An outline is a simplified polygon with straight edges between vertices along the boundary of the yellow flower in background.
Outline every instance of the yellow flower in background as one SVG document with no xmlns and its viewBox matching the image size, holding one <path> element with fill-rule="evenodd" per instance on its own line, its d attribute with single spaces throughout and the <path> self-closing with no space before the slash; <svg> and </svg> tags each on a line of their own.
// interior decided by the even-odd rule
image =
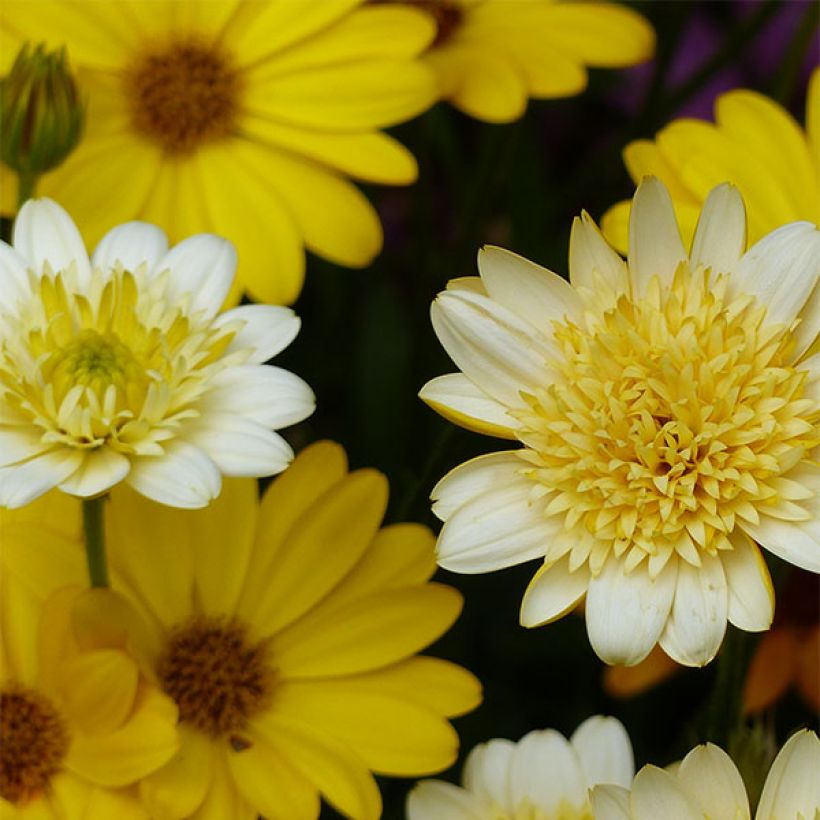
<svg viewBox="0 0 820 820">
<path fill-rule="evenodd" d="M 459 739 L 446 719 L 474 708 L 480 700 L 480 686 L 470 673 L 444 660 L 415 655 L 449 628 L 461 609 L 461 596 L 453 589 L 428 581 L 435 568 L 433 534 L 418 524 L 399 524 L 379 529 L 388 496 L 385 478 L 371 469 L 348 473 L 342 447 L 325 441 L 305 449 L 258 501 L 256 481 L 226 481 L 221 497 L 203 511 L 181 512 L 150 503 L 123 486 L 114 490 L 107 517 L 112 576 L 115 587 L 127 594 L 152 625 L 142 643 L 155 648 L 152 666 L 164 689 L 179 706 L 180 754 L 140 784 L 141 797 L 156 818 L 244 818 L 262 815 L 269 820 L 316 820 L 321 796 L 349 818 L 379 818 L 381 799 L 372 773 L 407 776 L 440 771 L 455 761 Z"/>
<path fill-rule="evenodd" d="M 662 817 L 678 820 L 705 820 L 709 818 L 748 820 L 751 816 L 746 788 L 738 770 L 729 756 L 717 746 L 707 743 L 692 750 L 677 767 L 665 770 L 648 764 L 640 770 L 629 788 L 613 785 L 596 786 L 591 794 L 596 820 L 657 820 Z M 783 746 L 771 766 L 754 816 L 758 820 L 813 820 L 820 812 L 820 741 L 814 731 L 803 730 L 794 734 Z"/>
<path fill-rule="evenodd" d="M 562 617 L 584 598 L 587 629 L 593 648 L 606 663 L 638 664 L 657 643 L 679 664 L 698 666 L 709 662 L 720 647 L 728 620 L 746 631 L 764 631 L 771 625 L 774 601 L 770 577 L 757 543 L 792 564 L 820 573 L 820 515 L 816 453 L 820 438 L 820 357 L 815 350 L 820 321 L 820 232 L 808 222 L 784 226 L 746 250 L 746 221 L 742 199 L 731 185 L 718 186 L 706 200 L 690 252 L 683 247 L 669 194 L 656 178 L 640 185 L 632 205 L 628 263 L 615 253 L 586 214 L 575 220 L 570 241 L 570 284 L 552 272 L 496 247 L 479 253 L 479 278 L 456 279 L 435 300 L 430 313 L 438 338 L 461 372 L 432 379 L 420 397 L 450 420 L 476 431 L 519 441 L 524 447 L 481 456 L 454 469 L 433 489 L 434 513 L 445 522 L 437 543 L 439 565 L 458 572 L 483 573 L 538 558 L 544 560 L 523 597 L 521 624 L 534 627 Z"/>
<path fill-rule="evenodd" d="M 84 583 L 84 568 L 76 534 L 79 527 L 79 504 L 68 496 L 54 492 L 19 511 L 0 510 L 0 817 L 36 820 L 147 820 L 148 815 L 128 786 L 167 762 L 178 748 L 177 711 L 173 702 L 159 691 L 137 665 L 119 614 L 131 615 L 124 601 L 109 590 L 87 590 L 63 585 Z"/>
<path fill-rule="evenodd" d="M 820 69 L 816 69 L 810 81 L 806 103 L 806 129 L 802 129 L 785 109 L 760 93 L 748 90 L 734 90 L 719 96 L 715 104 L 715 124 L 691 118 L 675 120 L 659 132 L 653 140 L 637 140 L 624 148 L 624 162 L 636 185 L 645 175 L 654 175 L 662 180 L 670 192 L 684 239 L 688 242 L 694 234 L 698 214 L 707 195 L 714 186 L 727 181 L 737 186 L 746 204 L 750 242 L 754 242 L 778 227 L 797 220 L 820 223 Z M 605 237 L 619 250 L 626 251 L 630 202 L 624 201 L 614 206 L 604 215 L 601 224 Z"/>
<path fill-rule="evenodd" d="M 585 720 L 568 740 L 552 729 L 531 732 L 516 743 L 505 739 L 495 739 L 474 748 L 465 761 L 461 788 L 446 782 L 434 780 L 420 782 L 407 797 L 407 820 L 540 820 L 550 818 L 561 820 L 593 820 L 588 791 L 597 784 L 629 785 L 634 775 L 633 751 L 626 730 L 617 719 L 598 715 Z"/>
<path fill-rule="evenodd" d="M 438 78 L 441 97 L 472 117 L 494 123 L 508 122 L 523 116 L 529 98 L 558 98 L 580 94 L 587 86 L 587 67 L 622 67 L 637 64 L 650 58 L 654 51 L 654 30 L 644 18 L 630 9 L 609 3 L 553 2 L 549 0 L 408 0 L 409 4 L 429 12 L 438 25 L 436 39 L 423 58 Z"/>
<path fill-rule="evenodd" d="M 14 38 L 65 45 L 89 101 L 86 137 L 66 164 L 44 178 L 40 191 L 60 199 L 77 217 L 92 244 L 113 224 L 138 217 L 162 225 L 174 241 L 195 232 L 212 230 L 228 237 L 239 248 L 239 277 L 228 299 L 235 303 L 244 289 L 257 301 L 282 304 L 294 301 L 302 288 L 305 248 L 337 264 L 366 267 L 380 250 L 383 233 L 375 209 L 347 177 L 383 184 L 410 184 L 418 170 L 411 153 L 378 129 L 412 118 L 435 100 L 435 79 L 415 58 L 435 35 L 428 17 L 410 8 L 378 7 L 355 8 L 363 0 L 301 0 L 176 2 L 172 0 L 90 3 L 7 0 L 0 9 L 3 45 Z"/>
<path fill-rule="evenodd" d="M 258 476 L 281 472 L 294 456 L 289 444 L 274 430 L 304 420 L 314 409 L 314 394 L 302 380 L 287 371 L 261 364 L 286 347 L 299 331 L 299 320 L 288 307 L 249 305 L 218 313 L 234 278 L 236 254 L 230 242 L 209 233 L 190 237 L 169 250 L 166 235 L 154 225 L 132 221 L 108 231 L 90 259 L 77 229 L 68 214 L 51 199 L 28 200 L 15 221 L 12 247 L 0 241 L 0 506 L 20 507 L 55 486 L 72 495 L 91 498 L 124 480 L 146 496 L 176 507 L 200 507 L 220 493 L 221 475 Z"/>
</svg>

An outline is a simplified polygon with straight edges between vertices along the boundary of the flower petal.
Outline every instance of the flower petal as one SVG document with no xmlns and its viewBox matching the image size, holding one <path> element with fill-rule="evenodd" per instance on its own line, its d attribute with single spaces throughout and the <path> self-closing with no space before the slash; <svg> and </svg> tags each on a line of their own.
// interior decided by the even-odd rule
<svg viewBox="0 0 820 820">
<path fill-rule="evenodd" d="M 168 251 L 168 241 L 164 232 L 156 226 L 145 222 L 132 221 L 113 228 L 101 239 L 92 256 L 92 266 L 107 270 L 119 264 L 128 271 L 134 272 L 144 263 L 147 273 L 153 273 L 158 262 Z"/>
<path fill-rule="evenodd" d="M 585 564 L 574 572 L 568 571 L 569 558 L 565 556 L 556 562 L 541 566 L 529 584 L 523 598 L 520 613 L 520 622 L 522 626 L 529 627 L 544 625 L 562 617 L 574 608 L 587 590 L 590 579 L 589 567 Z"/>
<path fill-rule="evenodd" d="M 736 818 L 740 820 L 747 820 L 750 816 L 748 799 L 745 786 L 739 772 L 729 756 L 723 750 L 711 743 L 698 746 L 687 754 L 681 763 L 677 773 L 678 780 L 689 795 L 697 801 L 705 817 Z"/>
<path fill-rule="evenodd" d="M 598 820 L 632 820 L 629 801 L 629 791 L 623 787 L 612 785 L 597 785 L 592 791 L 590 797 L 594 817 Z"/>
<path fill-rule="evenodd" d="M 746 631 L 757 632 L 767 630 L 771 625 L 774 613 L 774 591 L 768 569 L 758 548 L 744 533 L 736 532 L 729 535 L 734 549 L 721 554 L 729 594 L 728 605 L 728 619 L 735 626 Z"/>
<path fill-rule="evenodd" d="M 615 294 L 627 293 L 630 289 L 629 276 L 626 263 L 608 243 L 588 213 L 584 210 L 580 217 L 576 217 L 573 221 L 570 237 L 569 262 L 570 280 L 573 286 L 586 288 L 593 292 L 596 287 L 596 274 L 612 288 Z"/>
<path fill-rule="evenodd" d="M 64 492 L 84 498 L 88 498 L 99 494 L 109 489 L 120 482 L 129 472 L 131 463 L 127 457 L 104 445 L 87 453 L 78 469 L 58 486 Z"/>
<path fill-rule="evenodd" d="M 598 715 L 589 718 L 578 727 L 570 738 L 570 743 L 578 755 L 588 788 L 601 784 L 613 784 L 628 788 L 634 776 L 634 760 L 631 742 L 623 724 L 617 719 Z"/>
<path fill-rule="evenodd" d="M 501 807 L 506 807 L 510 799 L 510 778 L 514 751 L 517 745 L 508 739 L 494 739 L 474 747 L 465 761 L 462 778 L 465 789 L 478 796 L 487 803 L 494 803 Z"/>
<path fill-rule="evenodd" d="M 268 305 L 242 305 L 219 315 L 213 322 L 213 327 L 220 327 L 238 322 L 242 323 L 242 327 L 235 334 L 224 354 L 228 355 L 237 351 L 250 349 L 253 353 L 247 362 L 254 364 L 262 363 L 270 359 L 286 348 L 298 334 L 302 322 L 290 308 Z"/>
<path fill-rule="evenodd" d="M 657 820 L 661 818 L 675 818 L 675 820 L 703 820 L 703 816 L 697 804 L 679 784 L 676 778 L 667 771 L 648 764 L 639 771 L 633 783 L 630 801 L 632 820 Z"/>
<path fill-rule="evenodd" d="M 450 783 L 434 780 L 419 782 L 410 792 L 407 801 L 407 820 L 485 820 L 492 808 L 469 792 Z"/>
<path fill-rule="evenodd" d="M 741 522 L 742 527 L 748 535 L 768 550 L 782 559 L 811 572 L 820 573 L 820 520 L 814 519 L 803 521 L 788 521 L 776 519 L 762 514 L 758 523 L 754 524 L 745 521 Z"/>
<path fill-rule="evenodd" d="M 73 448 L 61 448 L 37 456 L 26 462 L 0 468 L 0 507 L 16 508 L 24 506 L 65 480 L 81 466 L 83 453 Z"/>
<path fill-rule="evenodd" d="M 734 267 L 746 249 L 746 215 L 744 203 L 738 189 L 727 183 L 719 186 L 712 190 L 705 202 L 699 218 L 693 241 L 690 257 L 690 264 L 694 268 L 699 265 L 711 268 L 714 273 L 730 271 Z"/>
<path fill-rule="evenodd" d="M 804 729 L 793 734 L 779 752 L 772 765 L 763 788 L 756 814 L 757 818 L 781 817 L 785 818 L 802 816 L 808 818 L 814 817 L 820 805 L 820 779 L 816 776 L 820 768 L 820 741 L 815 732 Z"/>
</svg>

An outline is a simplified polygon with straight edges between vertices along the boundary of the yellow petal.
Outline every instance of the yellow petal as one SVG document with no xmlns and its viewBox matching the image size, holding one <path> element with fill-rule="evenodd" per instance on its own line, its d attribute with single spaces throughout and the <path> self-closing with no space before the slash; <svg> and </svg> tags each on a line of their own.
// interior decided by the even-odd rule
<svg viewBox="0 0 820 820">
<path fill-rule="evenodd" d="M 424 648 L 446 631 L 458 616 L 462 605 L 461 595 L 455 589 L 437 584 L 428 584 L 424 586 L 384 591 L 336 608 L 330 600 L 274 637 L 271 651 L 283 676 L 288 678 L 345 675 L 385 666 L 407 657 Z"/>
<path fill-rule="evenodd" d="M 816 186 L 820 191 L 820 161 L 816 158 L 820 157 L 820 66 L 812 72 L 809 84 L 806 102 L 806 127 L 810 154 L 814 157 L 814 177 Z M 819 217 L 815 216 L 815 222 L 820 221 Z M 820 207 L 820 202 L 816 202 L 817 207 Z"/>
<path fill-rule="evenodd" d="M 622 254 L 626 254 L 628 247 L 628 228 L 631 205 L 631 200 L 624 200 L 610 207 L 601 219 L 600 223 L 602 232 L 607 241 Z"/>
<path fill-rule="evenodd" d="M 636 185 L 640 183 L 645 176 L 658 176 L 667 188 L 674 201 L 685 201 L 694 205 L 698 204 L 698 200 L 685 186 L 679 175 L 678 169 L 671 164 L 655 143 L 649 140 L 637 140 L 627 145 L 623 152 L 624 163 L 631 178 Z"/>
<path fill-rule="evenodd" d="M 234 778 L 229 769 L 226 754 L 221 752 L 213 755 L 210 773 L 210 781 L 207 795 L 197 811 L 191 816 L 190 820 L 256 820 L 259 813 L 240 793 Z"/>
</svg>

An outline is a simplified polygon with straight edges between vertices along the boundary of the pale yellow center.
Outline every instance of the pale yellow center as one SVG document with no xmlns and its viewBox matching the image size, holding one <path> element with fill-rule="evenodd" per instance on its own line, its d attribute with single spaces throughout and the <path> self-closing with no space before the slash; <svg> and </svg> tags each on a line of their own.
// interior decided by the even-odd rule
<svg viewBox="0 0 820 820">
<path fill-rule="evenodd" d="M 595 574 L 611 552 L 625 557 L 627 571 L 648 559 L 649 574 L 656 575 L 674 552 L 698 566 L 700 553 L 731 548 L 727 538 L 739 519 L 757 523 L 760 511 L 798 519 L 811 517 L 798 503 L 813 493 L 782 479 L 819 442 L 817 402 L 803 396 L 807 374 L 792 364 L 791 328 L 766 323 L 766 309 L 750 297 L 728 299 L 725 279 L 700 270 L 692 273 L 682 265 L 666 292 L 655 278 L 643 299 L 620 298 L 612 310 L 588 314 L 583 324 L 557 323 L 553 331 L 564 356 L 551 364 L 561 377 L 552 385 L 528 397 L 529 409 L 517 414 L 524 427 L 522 457 L 533 466 L 528 473 L 536 484 L 547 516 L 560 516 L 565 528 L 547 556 L 549 561 L 569 552 L 571 568 L 588 561 Z"/>
</svg>

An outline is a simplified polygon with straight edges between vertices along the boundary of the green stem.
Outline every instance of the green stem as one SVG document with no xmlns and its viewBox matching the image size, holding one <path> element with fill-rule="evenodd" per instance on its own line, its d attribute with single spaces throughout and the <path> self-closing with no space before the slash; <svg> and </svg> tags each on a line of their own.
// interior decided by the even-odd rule
<svg viewBox="0 0 820 820">
<path fill-rule="evenodd" d="M 742 704 L 743 687 L 752 647 L 751 636 L 729 626 L 717 662 L 717 676 L 708 712 L 706 739 L 725 748 L 731 737 L 743 723 Z"/>
<path fill-rule="evenodd" d="M 32 172 L 24 172 L 22 171 L 18 173 L 18 210 L 26 201 L 34 196 L 36 186 L 38 179 L 38 175 Z"/>
<path fill-rule="evenodd" d="M 90 499 L 84 499 L 83 504 L 83 519 L 85 538 L 86 559 L 90 583 L 94 587 L 109 587 L 105 546 L 104 523 L 104 506 L 106 499 L 105 495 Z"/>
</svg>

